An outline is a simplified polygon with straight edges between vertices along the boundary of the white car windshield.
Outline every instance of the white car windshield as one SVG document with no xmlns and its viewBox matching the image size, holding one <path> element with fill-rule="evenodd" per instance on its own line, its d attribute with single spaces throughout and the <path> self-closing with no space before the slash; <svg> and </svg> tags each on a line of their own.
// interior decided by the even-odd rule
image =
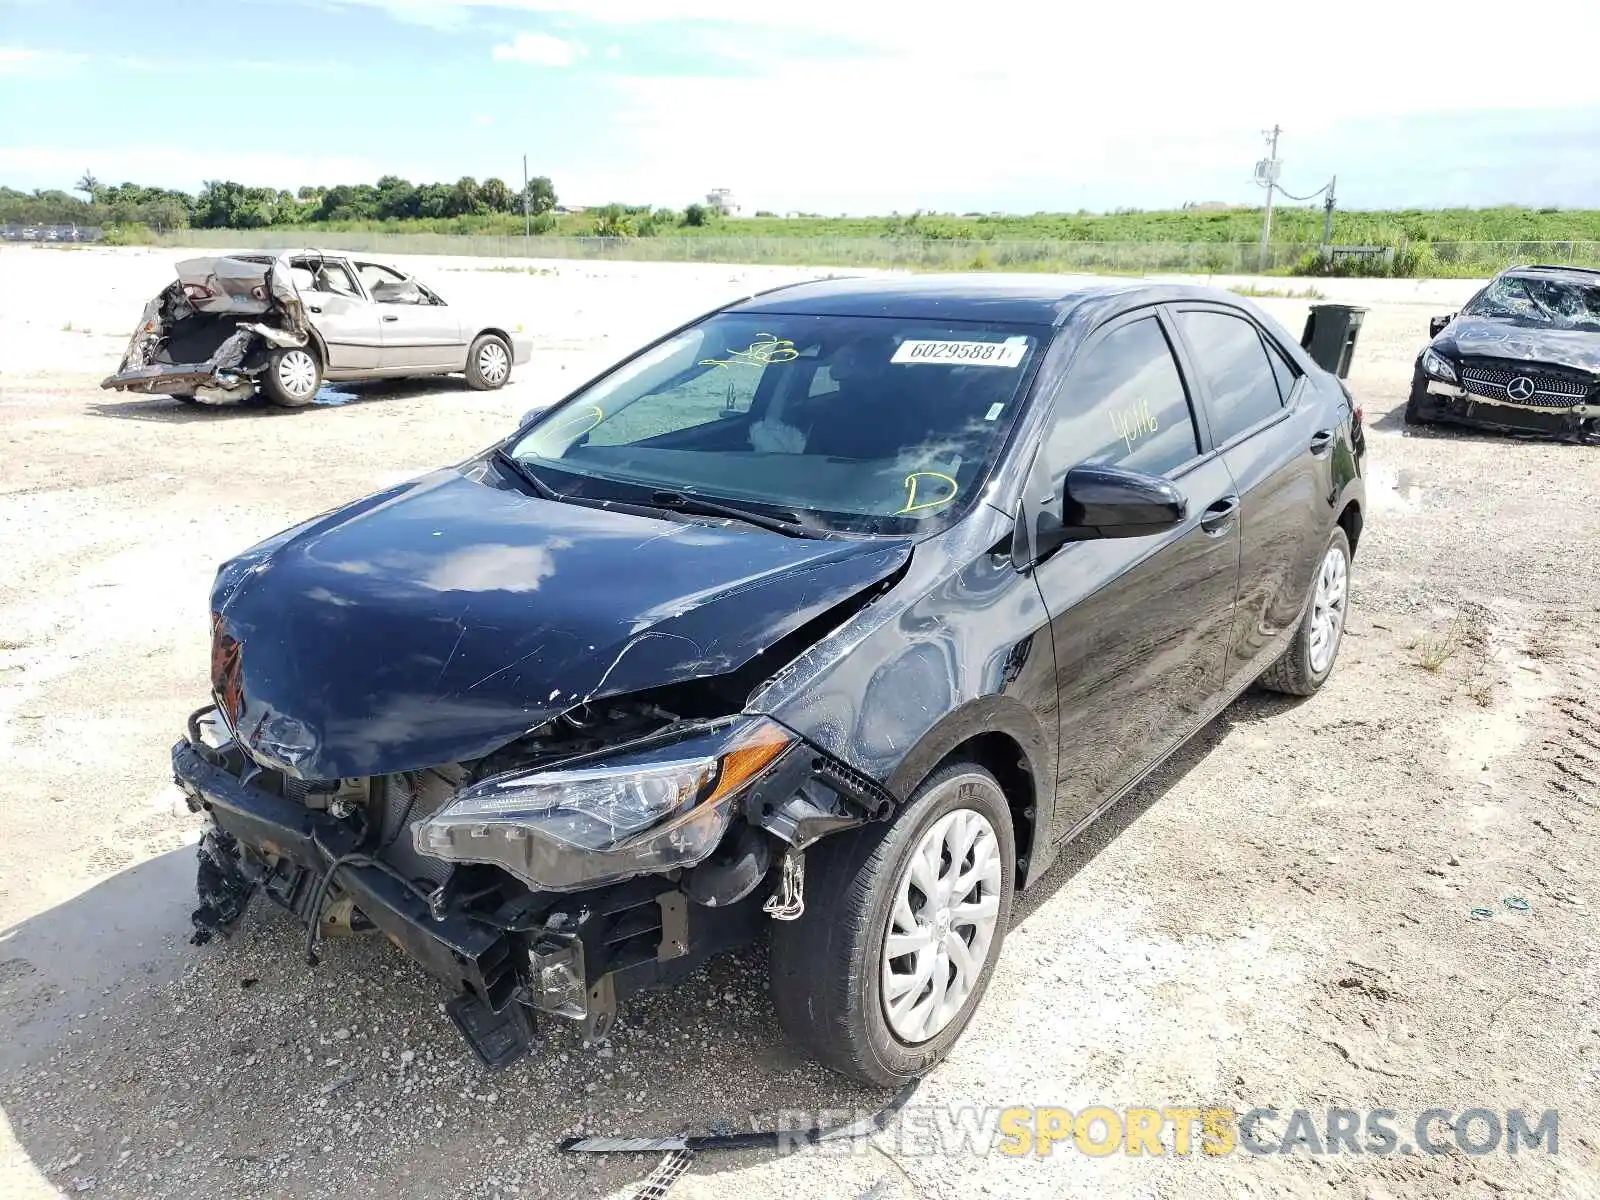
<svg viewBox="0 0 1600 1200">
<path fill-rule="evenodd" d="M 1034 326 L 879 318 L 767 314 L 722 314 L 701 322 L 636 357 L 545 415 L 508 450 L 569 495 L 647 500 L 654 490 L 804 514 L 825 525 L 868 532 L 905 532 L 956 514 L 971 502 L 1005 440 L 1049 329 Z"/>
</svg>

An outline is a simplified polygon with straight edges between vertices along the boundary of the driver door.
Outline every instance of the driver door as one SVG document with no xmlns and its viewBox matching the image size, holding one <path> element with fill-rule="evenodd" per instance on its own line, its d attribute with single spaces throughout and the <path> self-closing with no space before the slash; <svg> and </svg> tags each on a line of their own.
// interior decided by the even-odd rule
<svg viewBox="0 0 1600 1200">
<path fill-rule="evenodd" d="M 382 342 L 380 365 L 385 370 L 464 370 L 467 346 L 461 323 L 454 310 L 436 298 L 414 280 L 382 264 L 359 261 L 355 265 L 379 313 Z"/>
<path fill-rule="evenodd" d="M 1029 491 L 1058 519 L 1066 470 L 1081 463 L 1105 464 L 1163 477 L 1178 485 L 1187 499 L 1188 515 L 1182 525 L 1150 536 L 1070 542 L 1034 568 L 1051 623 L 1059 690 L 1060 760 L 1052 842 L 1060 842 L 1089 820 L 1198 724 L 1219 699 L 1241 560 L 1234 483 L 1221 458 L 1205 449 L 1207 438 L 1175 356 L 1166 320 L 1149 308 L 1115 321 L 1092 336 L 1053 398 L 1054 412 Z"/>
</svg>

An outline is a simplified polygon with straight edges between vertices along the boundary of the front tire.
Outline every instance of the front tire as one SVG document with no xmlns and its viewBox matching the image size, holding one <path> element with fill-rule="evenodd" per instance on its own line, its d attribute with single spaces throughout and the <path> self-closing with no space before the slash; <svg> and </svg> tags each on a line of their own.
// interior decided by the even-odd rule
<svg viewBox="0 0 1600 1200">
<path fill-rule="evenodd" d="M 498 390 L 510 379 L 512 361 L 511 347 L 501 338 L 491 333 L 479 336 L 472 344 L 468 354 L 465 373 L 469 386 L 475 390 Z"/>
<path fill-rule="evenodd" d="M 1309 696 L 1318 691 L 1332 673 L 1342 638 L 1348 607 L 1351 552 L 1347 535 L 1342 527 L 1335 527 L 1314 579 L 1311 601 L 1288 649 L 1257 681 L 1265 689 L 1298 696 Z"/>
<path fill-rule="evenodd" d="M 261 377 L 261 388 L 271 402 L 280 406 L 297 408 L 310 405 L 322 383 L 321 365 L 310 343 L 301 347 L 287 347 L 275 349 L 269 356 L 267 366 Z"/>
<path fill-rule="evenodd" d="M 957 761 L 942 768 L 922 784 L 892 823 L 870 826 L 820 842 L 807 851 L 806 909 L 800 920 L 776 924 L 772 937 L 771 986 L 779 1023 L 797 1045 L 833 1070 L 867 1084 L 893 1086 L 924 1074 L 947 1055 L 976 1010 L 1000 952 L 1010 918 L 1016 857 L 1009 804 L 995 777 L 976 763 Z"/>
<path fill-rule="evenodd" d="M 1417 426 L 1429 424 L 1427 378 L 1419 368 L 1415 371 L 1411 390 L 1404 411 L 1404 423 L 1408 426 Z"/>
</svg>

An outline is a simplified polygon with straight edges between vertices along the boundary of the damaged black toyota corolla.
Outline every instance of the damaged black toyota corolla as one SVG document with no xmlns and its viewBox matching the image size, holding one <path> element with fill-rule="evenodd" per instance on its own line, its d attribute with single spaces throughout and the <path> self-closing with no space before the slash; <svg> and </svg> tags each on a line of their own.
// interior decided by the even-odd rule
<svg viewBox="0 0 1600 1200">
<path fill-rule="evenodd" d="M 480 456 L 309 520 L 222 566 L 213 592 L 213 699 L 173 751 L 178 783 L 211 819 L 201 845 L 197 938 L 230 931 L 257 890 L 306 923 L 308 953 L 330 934 L 381 930 L 453 991 L 450 1014 L 486 1064 L 505 1065 L 529 1048 L 538 1013 L 574 1018 L 602 1036 L 627 994 L 677 978 L 717 951 L 772 933 L 772 993 L 784 1029 L 818 1059 L 880 1084 L 918 1075 L 945 1055 L 976 1007 L 1006 934 L 1015 888 L 1039 881 L 1061 847 L 1253 682 L 1310 695 L 1329 677 L 1340 642 L 1363 503 L 1361 422 L 1344 388 L 1254 307 L 1226 293 L 1132 282 L 982 277 L 812 282 L 761 294 L 700 319 L 635 354 Z"/>
</svg>

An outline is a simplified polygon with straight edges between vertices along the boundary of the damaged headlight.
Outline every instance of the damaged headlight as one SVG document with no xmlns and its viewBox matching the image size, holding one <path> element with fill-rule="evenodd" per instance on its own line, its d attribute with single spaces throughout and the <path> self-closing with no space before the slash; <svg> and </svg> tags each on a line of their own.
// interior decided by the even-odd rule
<svg viewBox="0 0 1600 1200">
<path fill-rule="evenodd" d="M 797 741 L 791 733 L 766 718 L 742 719 L 672 744 L 572 768 L 508 773 L 486 779 L 465 789 L 412 831 L 417 852 L 453 862 L 497 865 L 537 890 L 571 890 L 698 863 L 715 849 L 732 819 L 735 798 Z"/>
<path fill-rule="evenodd" d="M 1452 364 L 1430 348 L 1423 351 L 1421 365 L 1424 373 L 1434 378 L 1453 383 L 1458 382 L 1457 372 Z"/>
</svg>

